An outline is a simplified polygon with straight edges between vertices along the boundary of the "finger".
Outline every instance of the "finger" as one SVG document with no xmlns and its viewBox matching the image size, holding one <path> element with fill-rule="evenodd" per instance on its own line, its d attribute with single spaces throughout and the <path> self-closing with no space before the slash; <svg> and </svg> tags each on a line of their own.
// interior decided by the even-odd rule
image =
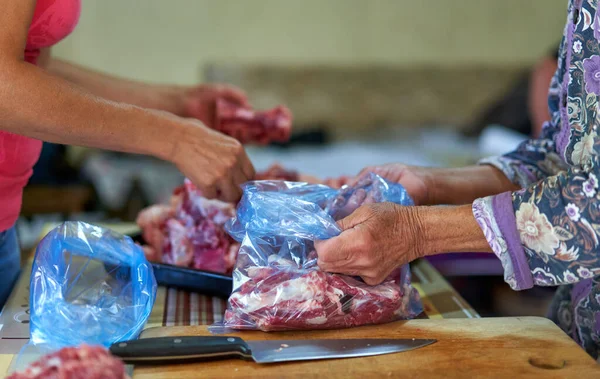
<svg viewBox="0 0 600 379">
<path fill-rule="evenodd" d="M 233 203 L 237 202 L 241 196 L 241 190 L 238 186 L 233 183 L 233 179 L 231 177 L 227 177 L 219 183 L 218 188 L 220 191 L 219 199 L 226 202 Z"/>
<path fill-rule="evenodd" d="M 370 166 L 363 169 L 359 172 L 360 173 L 353 178 L 352 178 L 346 183 L 351 186 L 356 185 L 359 181 L 370 173 L 375 171 L 375 168 Z"/>
<path fill-rule="evenodd" d="M 356 245 L 352 242 L 357 238 L 355 230 L 350 230 L 330 239 L 321 241 L 315 241 L 315 247 L 318 257 L 318 261 L 325 263 L 328 263 L 342 261 L 349 261 L 356 249 Z"/>
<path fill-rule="evenodd" d="M 375 277 L 365 276 L 361 276 L 362 280 L 367 284 L 371 286 L 373 286 L 381 284 L 385 279 L 385 277 Z"/>
<path fill-rule="evenodd" d="M 197 186 L 200 191 L 202 196 L 207 198 L 210 199 L 214 199 L 217 195 L 217 187 L 213 185 L 214 186 L 202 185 L 197 185 Z"/>
<path fill-rule="evenodd" d="M 247 154 L 245 150 L 244 150 L 242 154 L 243 154 L 241 158 L 241 165 L 242 171 L 245 176 L 246 180 L 244 181 L 249 181 L 254 180 L 256 173 L 255 169 Z"/>
<path fill-rule="evenodd" d="M 222 86 L 219 90 L 221 96 L 230 101 L 242 106 L 247 106 L 249 105 L 248 101 L 247 96 L 244 91 L 232 86 Z"/>
<path fill-rule="evenodd" d="M 235 186 L 241 189 L 243 186 L 248 180 L 241 167 L 237 169 L 236 169 L 233 176 L 233 182 Z"/>
</svg>

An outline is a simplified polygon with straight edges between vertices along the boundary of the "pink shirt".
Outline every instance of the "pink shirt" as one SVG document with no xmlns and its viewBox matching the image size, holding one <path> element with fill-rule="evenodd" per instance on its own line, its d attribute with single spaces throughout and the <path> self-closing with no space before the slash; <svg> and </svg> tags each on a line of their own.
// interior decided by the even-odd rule
<svg viewBox="0 0 600 379">
<path fill-rule="evenodd" d="M 0 130 L 0 231 L 8 230 L 15 223 L 18 218 L 21 206 L 23 189 L 32 174 L 32 169 L 39 157 L 42 146 L 42 141 L 6 132 Z M 59 42 L 73 31 L 79 19 L 81 4 L 81 0 L 37 0 L 35 12 L 29 29 L 24 57 L 25 61 L 35 65 L 40 54 L 40 49 L 49 47 Z"/>
</svg>

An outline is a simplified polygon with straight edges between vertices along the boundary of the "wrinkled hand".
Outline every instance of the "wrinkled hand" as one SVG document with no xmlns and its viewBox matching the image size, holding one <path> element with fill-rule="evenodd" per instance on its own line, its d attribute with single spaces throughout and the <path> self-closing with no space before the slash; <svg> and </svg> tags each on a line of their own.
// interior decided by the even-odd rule
<svg viewBox="0 0 600 379">
<path fill-rule="evenodd" d="M 430 195 L 432 191 L 430 181 L 429 169 L 423 167 L 409 166 L 398 163 L 394 163 L 379 166 L 370 166 L 363 169 L 356 178 L 346 183 L 351 185 L 370 172 L 374 173 L 389 181 L 401 184 L 412 198 L 416 205 L 427 205 L 431 204 Z"/>
<path fill-rule="evenodd" d="M 241 90 L 232 86 L 220 84 L 207 84 L 189 88 L 184 90 L 183 99 L 184 108 L 183 117 L 195 118 L 201 120 L 207 126 L 211 128 L 215 128 L 215 117 L 216 101 L 221 98 L 228 100 L 233 103 L 244 106 L 248 105 L 247 95 Z"/>
<path fill-rule="evenodd" d="M 216 198 L 228 202 L 235 202 L 240 199 L 242 192 L 241 188 L 242 184 L 253 179 L 255 175 L 255 170 L 244 149 L 239 141 L 204 126 L 198 120 L 186 120 L 183 133 L 178 136 L 170 161 L 174 163 L 184 175 L 190 179 L 202 192 L 203 196 L 210 198 Z"/>
<path fill-rule="evenodd" d="M 376 285 L 385 280 L 394 269 L 413 260 L 423 256 L 422 240 L 419 236 L 419 223 L 413 207 L 404 207 L 391 203 L 379 203 L 362 206 L 350 215 L 337 222 L 343 231 L 339 236 L 323 241 L 316 241 L 315 246 L 318 256 L 318 266 L 325 271 L 353 276 L 360 276 L 368 285 Z"/>
</svg>

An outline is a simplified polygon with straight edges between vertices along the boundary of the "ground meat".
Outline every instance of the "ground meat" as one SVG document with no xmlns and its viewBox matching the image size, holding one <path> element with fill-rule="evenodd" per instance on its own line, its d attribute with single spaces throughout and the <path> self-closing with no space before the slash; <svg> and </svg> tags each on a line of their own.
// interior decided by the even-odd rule
<svg viewBox="0 0 600 379">
<path fill-rule="evenodd" d="M 32 364 L 24 371 L 11 374 L 7 379 L 127 379 L 130 377 L 126 374 L 124 364 L 118 359 L 114 357 L 105 349 L 101 347 L 83 345 L 80 347 L 68 347 L 47 355 Z"/>
</svg>

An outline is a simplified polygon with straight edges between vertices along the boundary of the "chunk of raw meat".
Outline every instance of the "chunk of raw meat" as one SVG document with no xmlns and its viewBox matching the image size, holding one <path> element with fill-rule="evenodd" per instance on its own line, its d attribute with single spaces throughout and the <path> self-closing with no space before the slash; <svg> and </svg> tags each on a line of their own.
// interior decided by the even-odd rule
<svg viewBox="0 0 600 379">
<path fill-rule="evenodd" d="M 21 372 L 16 372 L 6 378 L 8 379 L 127 379 L 130 377 L 126 374 L 124 364 L 118 359 L 114 357 L 105 349 L 101 347 L 83 345 L 80 347 L 68 347 L 47 355 L 32 363 L 28 368 Z"/>
<path fill-rule="evenodd" d="M 164 233 L 165 224 L 170 218 L 174 217 L 176 210 L 176 206 L 159 204 L 148 207 L 140 212 L 136 220 L 141 229 L 143 239 L 147 245 L 143 247 L 147 259 L 151 261 L 162 261 L 162 252 L 165 241 L 165 231 Z"/>
<path fill-rule="evenodd" d="M 239 244 L 229 237 L 224 229 L 224 224 L 235 214 L 235 205 L 217 200 L 210 200 L 203 197 L 201 192 L 187 179 L 183 185 L 175 189 L 169 205 L 153 205 L 141 211 L 136 220 L 142 231 L 142 236 L 146 244 L 143 248 L 147 260 L 220 273 L 231 273 L 238 254 Z M 295 171 L 287 170 L 279 165 L 273 165 L 265 171 L 257 173 L 256 180 L 273 180 L 302 181 L 306 179 L 318 181 L 318 179 L 299 174 Z"/>
<path fill-rule="evenodd" d="M 219 99 L 216 103 L 216 112 L 215 129 L 235 138 L 242 143 L 250 143 L 267 144 L 270 142 L 285 142 L 289 140 L 291 133 L 292 115 L 288 108 L 281 106 L 275 108 L 267 111 L 256 111 L 236 104 L 224 99 Z"/>
<path fill-rule="evenodd" d="M 401 288 L 398 281 L 399 271 L 392 275 L 383 283 L 377 286 L 369 286 L 362 282 L 346 276 L 328 274 L 317 269 L 288 271 L 266 267 L 254 267 L 247 272 L 252 276 L 236 291 L 230 296 L 228 309 L 225 314 L 225 325 L 237 329 L 259 329 L 265 331 L 273 331 L 291 329 L 321 329 L 342 328 L 370 324 L 384 323 L 397 319 L 398 315 L 409 314 L 408 303 L 400 301 L 411 288 Z"/>
</svg>

